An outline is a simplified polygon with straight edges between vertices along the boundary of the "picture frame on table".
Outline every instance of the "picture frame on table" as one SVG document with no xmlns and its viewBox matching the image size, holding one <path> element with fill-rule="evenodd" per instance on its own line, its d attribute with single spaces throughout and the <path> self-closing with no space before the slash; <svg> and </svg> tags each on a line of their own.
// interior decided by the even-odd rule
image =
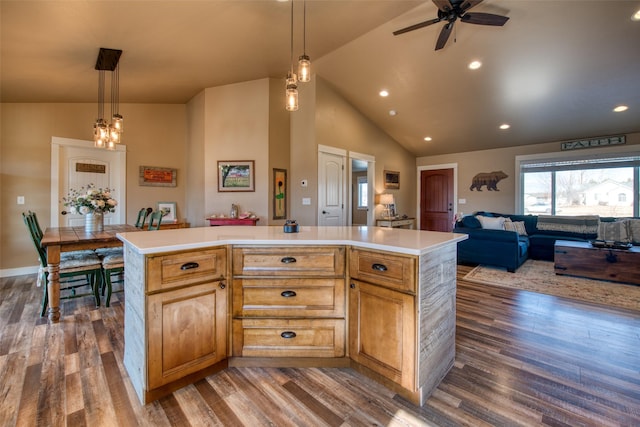
<svg viewBox="0 0 640 427">
<path fill-rule="evenodd" d="M 255 175 L 254 171 L 255 163 L 253 160 L 246 160 L 242 161 L 217 161 L 218 171 L 218 192 L 251 192 L 255 191 L 254 181 L 255 179 Z"/>
<path fill-rule="evenodd" d="M 157 202 L 157 210 L 163 212 L 162 219 L 162 223 L 168 223 L 173 222 L 173 223 L 177 222 L 177 215 L 176 202 Z"/>
<path fill-rule="evenodd" d="M 273 206 L 273 219 L 286 219 L 287 209 L 286 210 L 287 199 L 286 195 L 287 191 L 287 170 L 283 169 L 273 168 L 273 183 L 274 187 Z"/>
</svg>

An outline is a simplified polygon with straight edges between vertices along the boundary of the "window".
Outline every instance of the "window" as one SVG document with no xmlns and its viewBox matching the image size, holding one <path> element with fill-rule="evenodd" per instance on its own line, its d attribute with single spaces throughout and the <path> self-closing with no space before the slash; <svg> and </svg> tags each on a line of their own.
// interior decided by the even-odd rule
<svg viewBox="0 0 640 427">
<path fill-rule="evenodd" d="M 366 176 L 362 176 L 357 178 L 357 209 L 367 209 L 368 205 L 368 184 Z"/>
<path fill-rule="evenodd" d="M 617 217 L 638 216 L 639 208 L 639 184 L 640 154 L 627 155 L 616 154 L 609 157 L 604 155 L 599 158 L 578 158 L 519 160 L 520 174 L 520 209 L 526 214 L 596 215 Z"/>
</svg>

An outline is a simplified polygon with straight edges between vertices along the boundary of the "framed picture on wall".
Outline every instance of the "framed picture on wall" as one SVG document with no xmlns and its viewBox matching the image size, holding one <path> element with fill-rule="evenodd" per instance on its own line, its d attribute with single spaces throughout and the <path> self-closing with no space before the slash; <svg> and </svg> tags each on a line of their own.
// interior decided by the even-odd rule
<svg viewBox="0 0 640 427">
<path fill-rule="evenodd" d="M 280 169 L 274 168 L 273 171 L 274 194 L 273 199 L 273 219 L 286 219 L 286 206 L 287 200 L 286 196 L 287 186 L 287 173 L 286 169 Z"/>
<path fill-rule="evenodd" d="M 384 188 L 387 189 L 399 189 L 399 172 L 396 171 L 384 170 Z"/>
<path fill-rule="evenodd" d="M 246 191 L 250 192 L 255 191 L 254 184 L 254 160 L 249 160 L 247 161 L 218 161 L 218 192 L 237 192 Z"/>
</svg>

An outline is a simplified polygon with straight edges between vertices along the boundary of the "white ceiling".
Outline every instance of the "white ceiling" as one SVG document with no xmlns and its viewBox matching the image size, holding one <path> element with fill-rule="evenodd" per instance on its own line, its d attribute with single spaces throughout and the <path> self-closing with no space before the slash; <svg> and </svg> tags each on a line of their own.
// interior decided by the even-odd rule
<svg viewBox="0 0 640 427">
<path fill-rule="evenodd" d="M 630 19 L 640 7 L 639 0 L 486 0 L 470 11 L 501 14 L 510 18 L 504 27 L 479 26 L 458 21 L 446 48 L 436 52 L 434 48 L 442 23 L 394 37 L 392 31 L 436 17 L 438 11 L 432 1 L 378 0 L 307 0 L 306 49 L 316 74 L 326 80 L 367 117 L 415 155 L 422 156 L 600 136 L 640 132 L 640 23 Z M 272 0 L 152 1 L 10 1 L 0 1 L 0 93 L 2 102 L 96 102 L 98 73 L 93 69 L 100 46 L 124 50 L 120 63 L 120 103 L 185 103 L 204 88 L 268 77 L 283 79 L 290 66 L 290 3 Z M 294 58 L 302 54 L 302 0 L 294 0 Z M 477 58 L 484 63 L 478 71 L 468 70 L 467 64 Z M 618 103 L 630 106 L 624 114 L 611 112 Z M 497 129 L 505 121 L 512 126 L 507 132 Z M 380 99 L 378 91 L 385 88 L 391 95 Z M 398 112 L 393 118 L 388 113 L 391 108 Z M 431 135 L 432 142 L 422 140 Z"/>
</svg>

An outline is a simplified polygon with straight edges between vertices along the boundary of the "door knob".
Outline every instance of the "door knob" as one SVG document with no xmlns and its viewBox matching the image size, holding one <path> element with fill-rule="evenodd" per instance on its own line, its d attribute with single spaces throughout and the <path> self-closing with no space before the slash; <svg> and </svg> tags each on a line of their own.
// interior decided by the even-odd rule
<svg viewBox="0 0 640 427">
<path fill-rule="evenodd" d="M 330 213 L 324 210 L 322 212 L 323 214 L 327 214 Z"/>
</svg>

